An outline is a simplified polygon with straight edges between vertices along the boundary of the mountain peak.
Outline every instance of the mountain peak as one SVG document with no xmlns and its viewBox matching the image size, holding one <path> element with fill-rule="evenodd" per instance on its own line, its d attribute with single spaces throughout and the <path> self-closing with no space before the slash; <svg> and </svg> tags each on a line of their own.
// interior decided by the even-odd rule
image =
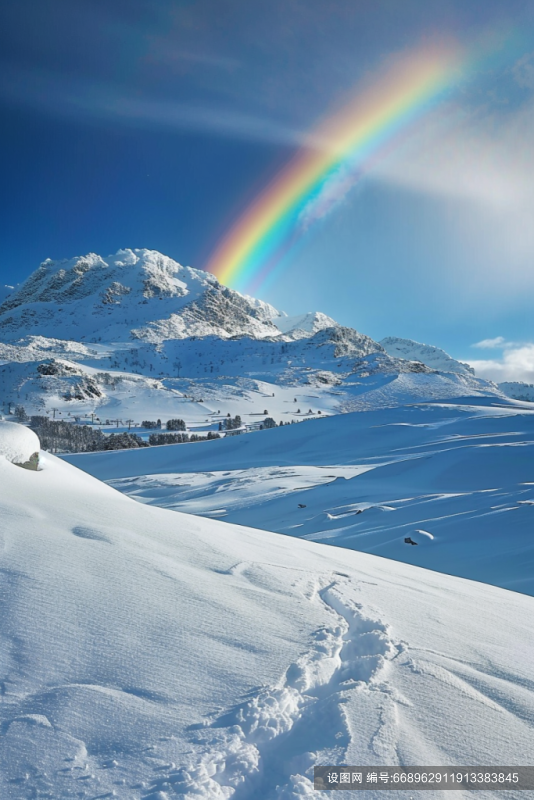
<svg viewBox="0 0 534 800">
<path fill-rule="evenodd" d="M 34 271 L 18 290 L 12 293 L 0 307 L 0 314 L 29 302 L 34 303 L 61 302 L 66 303 L 99 294 L 104 297 L 109 293 L 128 294 L 132 291 L 145 297 L 162 296 L 183 296 L 187 289 L 187 278 L 196 280 L 206 285 L 216 282 L 215 278 L 207 273 L 182 267 L 179 263 L 155 251 L 122 249 L 105 259 L 94 253 L 58 261 L 47 259 Z"/>
<path fill-rule="evenodd" d="M 140 338 L 152 342 L 191 336 L 215 335 L 225 338 L 245 334 L 257 338 L 281 335 L 271 320 L 278 312 L 270 306 L 247 298 L 231 289 L 221 286 L 215 276 L 201 270 L 183 266 L 169 257 L 149 249 L 122 249 L 105 258 L 93 253 L 59 261 L 45 260 L 18 289 L 10 294 L 0 307 L 0 332 L 4 340 L 13 340 L 27 334 L 53 337 L 60 325 L 64 338 L 91 341 L 129 341 Z"/>
</svg>

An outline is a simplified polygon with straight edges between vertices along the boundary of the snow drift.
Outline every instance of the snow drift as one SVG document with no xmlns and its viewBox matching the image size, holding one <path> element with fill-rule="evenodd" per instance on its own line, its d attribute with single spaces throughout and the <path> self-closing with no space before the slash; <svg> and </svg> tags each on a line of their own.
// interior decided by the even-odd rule
<svg viewBox="0 0 534 800">
<path fill-rule="evenodd" d="M 13 464 L 30 468 L 36 468 L 39 456 L 40 447 L 40 443 L 36 434 L 28 428 L 18 424 L 11 422 L 0 420 L 0 456 Z"/>
</svg>

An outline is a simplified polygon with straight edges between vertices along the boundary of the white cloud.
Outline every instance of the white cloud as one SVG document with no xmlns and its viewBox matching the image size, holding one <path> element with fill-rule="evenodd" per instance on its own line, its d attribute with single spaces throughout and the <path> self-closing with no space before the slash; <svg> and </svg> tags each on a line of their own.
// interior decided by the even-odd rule
<svg viewBox="0 0 534 800">
<path fill-rule="evenodd" d="M 441 216 L 451 244 L 450 282 L 460 282 L 464 295 L 510 307 L 534 290 L 534 224 L 534 96 L 530 93 L 519 106 L 495 105 L 493 100 L 475 110 L 451 104 L 439 108 L 417 123 L 417 127 L 382 161 L 374 166 L 372 174 L 391 186 L 397 186 L 443 201 Z"/>
<path fill-rule="evenodd" d="M 497 382 L 512 381 L 520 381 L 528 383 L 534 383 L 534 343 L 526 343 L 522 345 L 509 347 L 505 350 L 501 359 L 469 360 L 468 362 L 475 370 L 477 377 L 483 378 Z"/>
<path fill-rule="evenodd" d="M 377 174 L 392 182 L 429 193 L 477 201 L 481 205 L 503 212 L 516 211 L 527 202 L 530 206 L 534 196 L 532 177 L 534 169 L 534 104 L 530 97 L 523 105 L 513 111 L 487 106 L 472 110 L 453 104 L 442 106 L 424 119 L 419 120 L 417 127 L 391 155 L 376 167 Z"/>
<path fill-rule="evenodd" d="M 477 348 L 483 349 L 487 349 L 498 348 L 504 346 L 506 340 L 501 335 L 492 339 L 485 339 L 470 346 Z"/>
</svg>

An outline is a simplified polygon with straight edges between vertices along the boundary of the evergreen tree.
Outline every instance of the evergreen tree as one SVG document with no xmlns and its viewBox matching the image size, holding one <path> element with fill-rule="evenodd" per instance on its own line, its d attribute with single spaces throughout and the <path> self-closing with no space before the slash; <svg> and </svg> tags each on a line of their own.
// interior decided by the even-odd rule
<svg viewBox="0 0 534 800">
<path fill-rule="evenodd" d="M 90 426 L 83 426 L 67 422 L 50 420 L 46 417 L 35 415 L 30 418 L 30 426 L 37 434 L 40 440 L 42 449 L 53 453 L 74 452 L 84 452 L 102 449 L 107 437 L 101 431 Z"/>
<path fill-rule="evenodd" d="M 186 425 L 183 419 L 171 419 L 167 421 L 166 426 L 167 430 L 172 431 L 186 431 Z"/>
<path fill-rule="evenodd" d="M 89 449 L 106 451 L 111 450 L 128 449 L 144 447 L 148 447 L 150 445 L 142 439 L 138 435 L 126 432 L 116 434 L 112 434 L 109 436 L 104 438 L 104 441 Z"/>
<path fill-rule="evenodd" d="M 160 433 L 158 434 L 150 434 L 149 439 L 149 444 L 153 446 L 157 446 L 171 444 L 177 444 L 189 442 L 189 435 L 182 433 L 170 433 L 168 434 Z"/>
<path fill-rule="evenodd" d="M 233 418 L 229 416 L 224 422 L 224 426 L 225 430 L 235 430 L 242 427 L 242 420 L 240 416 L 241 415 L 237 415 Z"/>
<path fill-rule="evenodd" d="M 19 422 L 24 422 L 28 421 L 29 418 L 23 405 L 17 405 L 15 408 L 15 416 Z"/>
</svg>

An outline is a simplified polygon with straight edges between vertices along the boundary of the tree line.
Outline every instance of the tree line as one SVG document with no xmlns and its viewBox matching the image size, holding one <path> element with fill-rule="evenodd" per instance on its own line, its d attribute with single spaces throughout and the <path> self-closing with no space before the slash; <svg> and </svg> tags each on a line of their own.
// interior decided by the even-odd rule
<svg viewBox="0 0 534 800">
<path fill-rule="evenodd" d="M 210 431 L 205 435 L 188 433 L 185 421 L 177 418 L 168 420 L 166 424 L 167 433 L 151 433 L 146 441 L 131 431 L 107 435 L 99 429 L 92 426 L 79 424 L 62 420 L 51 420 L 48 416 L 40 415 L 28 416 L 23 406 L 16 406 L 14 416 L 19 422 L 29 423 L 29 427 L 38 435 L 43 450 L 54 453 L 78 453 L 104 451 L 187 443 L 220 439 L 221 434 Z M 243 424 L 240 414 L 233 417 L 229 415 L 219 424 L 219 432 L 241 432 Z M 161 419 L 156 421 L 144 420 L 141 424 L 144 429 L 160 431 L 162 427 Z M 266 417 L 259 427 L 265 429 L 278 427 L 273 417 Z M 290 423 L 280 422 L 280 426 Z"/>
</svg>

